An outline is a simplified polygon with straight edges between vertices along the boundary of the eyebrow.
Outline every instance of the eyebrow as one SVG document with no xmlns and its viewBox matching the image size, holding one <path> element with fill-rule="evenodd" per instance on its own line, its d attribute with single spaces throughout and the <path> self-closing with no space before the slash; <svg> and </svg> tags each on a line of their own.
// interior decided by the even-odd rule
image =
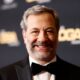
<svg viewBox="0 0 80 80">
<path fill-rule="evenodd" d="M 49 27 L 44 30 L 46 30 L 50 29 L 54 30 L 56 28 L 53 27 Z"/>
<path fill-rule="evenodd" d="M 38 30 L 38 28 L 33 28 L 30 30 Z"/>
</svg>

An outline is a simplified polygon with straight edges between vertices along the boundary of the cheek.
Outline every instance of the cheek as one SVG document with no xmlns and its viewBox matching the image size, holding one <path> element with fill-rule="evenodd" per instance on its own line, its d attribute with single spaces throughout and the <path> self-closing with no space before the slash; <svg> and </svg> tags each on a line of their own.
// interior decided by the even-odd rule
<svg viewBox="0 0 80 80">
<path fill-rule="evenodd" d="M 53 45 L 54 50 L 56 47 L 57 49 L 58 38 L 57 34 L 56 36 L 51 36 L 50 34 L 49 39 L 51 41 Z"/>
<path fill-rule="evenodd" d="M 48 37 L 51 41 L 55 42 L 54 41 L 56 42 L 58 38 L 58 36 L 56 35 L 49 35 Z"/>
<path fill-rule="evenodd" d="M 36 39 L 36 37 L 29 35 L 26 37 L 27 43 L 33 43 Z"/>
</svg>

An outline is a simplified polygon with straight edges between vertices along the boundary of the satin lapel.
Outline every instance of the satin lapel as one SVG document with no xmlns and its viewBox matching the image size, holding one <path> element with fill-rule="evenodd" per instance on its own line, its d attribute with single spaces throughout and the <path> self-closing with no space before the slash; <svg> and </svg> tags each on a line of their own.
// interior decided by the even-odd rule
<svg viewBox="0 0 80 80">
<path fill-rule="evenodd" d="M 22 61 L 21 60 L 20 64 L 19 64 L 14 67 L 16 67 L 17 77 L 18 75 L 18 80 L 32 80 L 32 78 L 30 68 L 28 59 L 26 59 Z"/>
</svg>

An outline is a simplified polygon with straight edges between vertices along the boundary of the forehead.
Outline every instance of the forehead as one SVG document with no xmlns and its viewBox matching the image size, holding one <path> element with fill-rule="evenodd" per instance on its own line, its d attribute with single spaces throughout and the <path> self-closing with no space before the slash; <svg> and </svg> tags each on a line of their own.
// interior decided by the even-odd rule
<svg viewBox="0 0 80 80">
<path fill-rule="evenodd" d="M 55 18 L 51 15 L 53 14 L 47 13 L 41 13 L 43 14 L 30 15 L 28 17 L 26 22 L 27 24 L 26 23 L 27 27 L 28 28 L 32 28 L 37 27 L 35 28 L 48 27 L 55 26 Z"/>
</svg>

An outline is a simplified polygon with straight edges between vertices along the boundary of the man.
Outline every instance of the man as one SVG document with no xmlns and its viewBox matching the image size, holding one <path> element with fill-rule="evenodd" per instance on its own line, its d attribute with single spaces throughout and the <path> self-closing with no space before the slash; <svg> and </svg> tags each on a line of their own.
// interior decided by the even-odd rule
<svg viewBox="0 0 80 80">
<path fill-rule="evenodd" d="M 75 66 L 60 59 L 56 54 L 56 50 L 58 42 L 59 23 L 59 19 L 57 14 L 55 10 L 50 9 L 44 6 L 38 5 L 37 5 L 30 8 L 25 11 L 21 22 L 22 33 L 25 45 L 29 56 L 25 59 L 14 64 L 13 64 L 1 69 L 0 72 L 1 75 L 0 76 L 1 80 L 80 80 L 80 68 Z"/>
</svg>

